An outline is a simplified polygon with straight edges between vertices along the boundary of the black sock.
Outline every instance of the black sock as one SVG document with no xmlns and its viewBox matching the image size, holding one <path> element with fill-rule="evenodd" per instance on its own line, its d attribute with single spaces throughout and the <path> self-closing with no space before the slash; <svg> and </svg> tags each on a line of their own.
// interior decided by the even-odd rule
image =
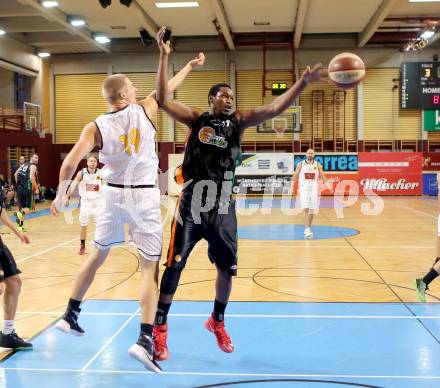
<svg viewBox="0 0 440 388">
<path fill-rule="evenodd" d="M 440 275 L 434 270 L 436 269 L 432 268 L 431 269 L 425 276 L 422 280 L 426 285 L 427 286 L 436 278 Z"/>
<path fill-rule="evenodd" d="M 81 301 L 70 298 L 68 303 L 68 307 L 67 308 L 72 310 L 78 312 L 80 311 L 80 307 Z"/>
<path fill-rule="evenodd" d="M 165 324 L 167 321 L 167 317 L 171 304 L 172 303 L 166 303 L 158 302 L 158 304 L 155 321 L 156 324 L 161 325 Z"/>
<path fill-rule="evenodd" d="M 214 319 L 218 322 L 220 322 L 224 320 L 224 314 L 227 304 L 219 302 L 220 301 L 215 300 L 214 306 L 214 310 L 212 315 Z"/>
<path fill-rule="evenodd" d="M 142 323 L 141 322 L 140 327 L 141 334 L 144 334 L 151 338 L 152 338 L 153 325 L 144 323 Z"/>
<path fill-rule="evenodd" d="M 85 238 L 84 240 L 82 239 L 80 240 L 81 244 L 81 245 L 85 245 Z"/>
</svg>

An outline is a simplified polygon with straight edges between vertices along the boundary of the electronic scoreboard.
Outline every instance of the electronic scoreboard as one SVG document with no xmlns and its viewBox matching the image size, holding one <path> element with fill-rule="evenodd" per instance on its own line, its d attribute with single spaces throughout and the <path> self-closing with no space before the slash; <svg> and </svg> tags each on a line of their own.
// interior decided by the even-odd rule
<svg viewBox="0 0 440 388">
<path fill-rule="evenodd" d="M 440 109 L 440 62 L 406 62 L 401 65 L 400 81 L 401 103 L 401 108 L 406 109 L 412 108 L 430 110 Z"/>
</svg>

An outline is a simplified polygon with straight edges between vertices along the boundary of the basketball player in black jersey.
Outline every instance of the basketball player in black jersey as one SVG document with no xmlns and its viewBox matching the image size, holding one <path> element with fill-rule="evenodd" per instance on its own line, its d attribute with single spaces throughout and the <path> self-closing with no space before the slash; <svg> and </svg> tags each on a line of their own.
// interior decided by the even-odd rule
<svg viewBox="0 0 440 388">
<path fill-rule="evenodd" d="M 157 94 L 158 102 L 168 114 L 176 120 L 185 124 L 190 128 L 181 173 L 184 187 L 176 207 L 175 218 L 172 224 L 171 237 L 166 266 L 161 282 L 160 295 L 154 330 L 156 360 L 160 361 L 168 358 L 167 337 L 167 315 L 177 288 L 181 273 L 195 244 L 202 239 L 208 240 L 208 258 L 217 266 L 216 293 L 213 312 L 205 323 L 205 327 L 216 336 L 217 343 L 221 350 L 228 353 L 233 351 L 234 347 L 224 325 L 224 312 L 229 299 L 232 285 L 232 278 L 237 272 L 237 223 L 235 209 L 235 201 L 231 199 L 232 184 L 236 166 L 239 162 L 241 146 L 240 141 L 245 129 L 277 116 L 289 107 L 309 83 L 320 79 L 321 65 L 316 65 L 312 70 L 308 67 L 299 81 L 270 104 L 246 111 L 233 112 L 234 93 L 228 84 L 215 84 L 208 92 L 209 111 L 205 112 L 187 106 L 180 102 L 173 100 L 166 94 L 169 49 L 169 42 L 163 43 L 163 33 L 158 35 L 158 43 L 161 53 L 157 79 Z"/>
<path fill-rule="evenodd" d="M 19 210 L 14 213 L 18 227 L 22 231 L 24 231 L 24 221 L 25 215 L 31 212 L 34 208 L 34 195 L 39 195 L 38 174 L 38 156 L 35 152 L 31 157 L 29 162 L 23 164 L 14 174 L 17 186 L 17 199 Z"/>
</svg>

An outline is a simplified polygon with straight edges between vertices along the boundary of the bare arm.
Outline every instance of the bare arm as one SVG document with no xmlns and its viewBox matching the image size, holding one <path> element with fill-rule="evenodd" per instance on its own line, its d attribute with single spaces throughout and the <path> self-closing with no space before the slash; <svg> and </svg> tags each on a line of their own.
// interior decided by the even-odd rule
<svg viewBox="0 0 440 388">
<path fill-rule="evenodd" d="M 299 162 L 294 172 L 293 176 L 293 180 L 294 182 L 298 181 L 299 175 L 301 171 L 301 168 L 302 164 L 303 163 Z"/>
<path fill-rule="evenodd" d="M 35 194 L 38 194 L 39 192 L 38 184 L 36 180 L 36 171 L 37 169 L 35 165 L 31 165 L 30 168 L 30 180 L 32 185 L 32 189 Z"/>
<path fill-rule="evenodd" d="M 194 68 L 202 66 L 205 60 L 205 56 L 204 53 L 199 53 L 196 57 L 188 62 L 172 79 L 168 81 L 167 86 L 168 93 L 171 94 L 181 85 L 187 76 Z M 147 98 L 152 98 L 156 101 L 156 90 L 153 90 L 148 96 Z M 143 100 L 142 99 L 141 104 Z"/>
<path fill-rule="evenodd" d="M 83 176 L 82 170 L 78 172 L 75 178 L 69 187 L 69 188 L 67 191 L 65 200 L 63 200 L 64 204 L 64 206 L 67 206 L 69 200 L 72 193 L 73 193 L 80 182 L 82 180 Z"/>
<path fill-rule="evenodd" d="M 169 42 L 165 43 L 162 40 L 164 30 L 161 29 L 157 36 L 157 40 L 160 50 L 160 58 L 158 70 L 156 78 L 157 90 L 157 100 L 160 105 L 172 118 L 189 126 L 194 122 L 201 113 L 199 110 L 189 107 L 182 103 L 172 99 L 170 97 L 167 90 L 168 78 L 167 74 L 168 70 L 168 59 L 170 51 Z"/>
<path fill-rule="evenodd" d="M 242 131 L 248 127 L 257 125 L 278 115 L 287 109 L 299 96 L 309 83 L 320 80 L 321 78 L 320 72 L 322 68 L 322 64 L 316 64 L 313 69 L 308 68 L 302 75 L 300 79 L 290 88 L 286 92 L 279 96 L 269 104 L 249 110 L 237 112 L 237 115 L 240 125 Z"/>
<path fill-rule="evenodd" d="M 199 53 L 196 57 L 191 60 L 170 80 L 166 82 L 167 86 L 167 94 L 171 94 L 182 84 L 186 77 L 194 68 L 198 67 L 203 66 L 205 60 L 205 56 L 203 53 Z M 159 107 L 157 96 L 157 91 L 153 90 L 145 99 L 139 102 L 144 108 L 148 116 L 151 117 L 156 114 Z M 163 27 L 159 30 L 158 35 L 161 34 L 161 39 L 166 28 Z M 165 71 L 168 72 L 168 63 Z M 168 46 L 169 48 L 169 42 L 167 42 Z"/>
<path fill-rule="evenodd" d="M 95 123 L 91 122 L 85 126 L 78 141 L 66 157 L 63 162 L 60 170 L 58 191 L 57 196 L 53 202 L 51 208 L 53 214 L 56 215 L 58 208 L 62 207 L 62 200 L 68 185 L 80 161 L 89 153 L 90 153 L 97 144 L 97 128 Z"/>
<path fill-rule="evenodd" d="M 19 167 L 14 174 L 15 183 L 17 186 L 18 182 L 18 173 L 21 167 Z"/>
<path fill-rule="evenodd" d="M 6 211 L 2 210 L 0 210 L 0 219 L 6 227 L 7 227 L 23 242 L 27 244 L 29 243 L 29 240 L 27 236 L 19 231 L 16 227 L 16 224 L 12 222 L 11 221 Z"/>
<path fill-rule="evenodd" d="M 325 183 L 327 183 L 328 179 L 323 170 L 322 166 L 319 162 L 317 163 L 318 167 L 319 174 L 320 180 L 321 180 Z"/>
</svg>

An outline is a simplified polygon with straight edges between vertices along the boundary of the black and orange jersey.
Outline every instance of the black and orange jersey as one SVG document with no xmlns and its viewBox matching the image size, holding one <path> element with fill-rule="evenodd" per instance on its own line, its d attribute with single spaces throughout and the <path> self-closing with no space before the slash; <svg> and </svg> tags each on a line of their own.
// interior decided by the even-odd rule
<svg viewBox="0 0 440 388">
<path fill-rule="evenodd" d="M 238 121 L 235 115 L 223 115 L 216 118 L 210 112 L 205 112 L 197 118 L 191 127 L 189 135 L 186 142 L 184 159 L 181 169 L 181 174 L 184 182 L 192 182 L 188 185 L 193 187 L 193 184 L 203 180 L 210 180 L 220 184 L 225 180 L 232 180 L 235 173 L 235 169 L 241 160 L 240 130 Z"/>
</svg>

